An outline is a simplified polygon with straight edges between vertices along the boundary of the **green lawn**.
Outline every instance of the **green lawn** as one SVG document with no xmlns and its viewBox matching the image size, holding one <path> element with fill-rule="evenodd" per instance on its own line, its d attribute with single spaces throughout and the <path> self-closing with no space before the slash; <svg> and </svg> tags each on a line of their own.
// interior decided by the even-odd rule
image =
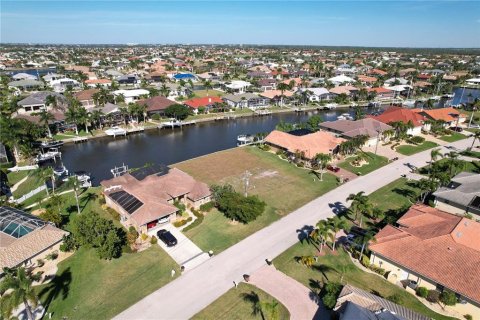
<svg viewBox="0 0 480 320">
<path fill-rule="evenodd" d="M 374 206 L 379 207 L 382 211 L 395 210 L 408 206 L 413 204 L 420 193 L 419 189 L 409 184 L 406 178 L 400 178 L 370 194 L 369 197 Z"/>
<path fill-rule="evenodd" d="M 233 288 L 216 300 L 211 304 L 200 312 L 195 315 L 192 319 L 197 320 L 223 319 L 228 320 L 263 319 L 261 313 L 253 314 L 253 304 L 243 297 L 258 296 L 259 303 L 269 303 L 276 302 L 278 303 L 277 310 L 278 320 L 287 320 L 291 317 L 288 311 L 284 306 L 271 296 L 260 289 L 254 286 L 244 283 L 240 283 L 237 288 Z M 265 314 L 265 319 L 271 319 L 267 310 L 262 310 Z"/>
<path fill-rule="evenodd" d="M 412 155 L 416 153 L 430 149 L 438 146 L 438 144 L 434 142 L 428 141 L 426 141 L 419 145 L 402 145 L 396 148 L 396 151 L 402 154 L 407 156 Z"/>
<path fill-rule="evenodd" d="M 453 142 L 467 138 L 468 137 L 460 133 L 451 131 L 451 134 L 447 135 L 445 135 L 439 138 L 440 139 L 447 142 Z"/>
<path fill-rule="evenodd" d="M 272 153 L 263 151 L 254 147 L 244 147 L 227 150 L 173 165 L 190 174 L 197 179 L 208 184 L 232 184 L 238 191 L 242 190 L 243 184 L 242 177 L 247 169 L 251 174 L 249 194 L 256 194 L 268 204 L 265 211 L 257 220 L 246 225 L 240 224 L 233 224 L 220 213 L 214 210 L 207 214 L 201 225 L 185 232 L 187 236 L 204 250 L 213 250 L 217 253 L 225 249 L 310 201 L 334 188 L 337 184 L 336 177 L 328 173 L 324 174 L 322 182 L 308 170 L 298 168 Z"/>
<path fill-rule="evenodd" d="M 217 97 L 225 95 L 225 93 L 220 91 L 211 89 L 211 90 L 203 90 L 198 90 L 194 91 L 195 97 L 206 97 L 208 96 L 213 97 Z"/>
<path fill-rule="evenodd" d="M 39 187 L 40 186 L 45 184 L 45 181 L 42 181 L 39 177 L 34 175 L 29 175 L 31 176 L 28 176 L 27 180 L 20 184 L 18 188 L 13 192 L 13 197 L 18 198 Z"/>
<path fill-rule="evenodd" d="M 459 160 L 460 164 L 462 165 L 458 166 L 453 170 L 452 175 L 453 176 L 461 172 L 465 171 L 469 172 L 480 173 L 480 161 L 474 161 L 468 162 L 470 161 Z M 448 164 L 449 160 L 448 158 L 444 158 L 437 161 L 440 165 L 440 167 L 444 172 L 449 171 L 449 167 Z M 428 170 L 429 166 L 425 166 L 425 167 L 419 169 L 418 172 L 425 175 L 428 174 Z"/>
<path fill-rule="evenodd" d="M 387 158 L 382 156 L 376 155 L 370 152 L 366 152 L 367 158 L 366 160 L 368 163 L 360 167 L 354 167 L 351 163 L 354 159 L 354 157 L 346 159 L 344 162 L 338 164 L 338 166 L 346 170 L 359 175 L 364 175 L 369 173 L 385 165 L 389 162 Z"/>
<path fill-rule="evenodd" d="M 32 171 L 28 170 L 23 170 L 21 171 L 13 172 L 9 172 L 7 175 L 10 186 L 12 186 L 27 176 Z"/>
<path fill-rule="evenodd" d="M 469 157 L 476 158 L 480 159 L 480 152 L 476 151 L 472 151 L 472 150 L 470 151 L 465 151 L 461 152 L 461 156 L 462 155 Z"/>
<path fill-rule="evenodd" d="M 155 245 L 143 252 L 130 254 L 123 254 L 120 258 L 109 261 L 99 259 L 95 251 L 91 249 L 82 248 L 69 258 L 59 264 L 56 278 L 51 283 L 40 286 L 38 290 L 43 305 L 47 307 L 47 312 L 53 312 L 54 319 L 109 319 L 141 299 L 172 280 L 171 273 L 172 267 L 180 274 L 178 266 L 159 246 Z"/>
<path fill-rule="evenodd" d="M 323 283 L 330 281 L 340 281 L 343 272 L 343 282 L 376 294 L 385 298 L 394 294 L 398 294 L 401 298 L 401 304 L 415 311 L 438 320 L 445 319 L 455 319 L 440 315 L 429 309 L 411 294 L 399 287 L 391 283 L 379 276 L 365 272 L 355 266 L 350 259 L 347 253 L 342 249 L 337 250 L 336 255 L 328 254 L 318 258 L 318 262 L 315 263 L 312 268 L 307 268 L 296 261 L 295 257 L 312 255 L 317 250 L 311 245 L 298 243 L 274 259 L 273 263 L 277 269 L 302 283 L 313 290 L 318 292 Z"/>
</svg>

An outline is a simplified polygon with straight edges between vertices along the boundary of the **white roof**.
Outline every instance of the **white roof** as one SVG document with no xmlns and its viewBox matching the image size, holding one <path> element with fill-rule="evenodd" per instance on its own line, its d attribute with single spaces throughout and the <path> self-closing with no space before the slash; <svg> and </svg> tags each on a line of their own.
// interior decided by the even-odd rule
<svg viewBox="0 0 480 320">
<path fill-rule="evenodd" d="M 341 83 L 353 82 L 355 81 L 354 79 L 343 75 L 338 75 L 340 76 L 333 77 L 328 79 L 328 81 L 332 82 Z"/>
<path fill-rule="evenodd" d="M 227 87 L 231 89 L 239 89 L 247 87 L 251 85 L 251 83 L 245 81 L 239 80 L 234 80 L 233 82 L 232 80 L 230 84 L 226 84 L 226 88 Z"/>
<path fill-rule="evenodd" d="M 388 89 L 393 91 L 400 92 L 404 91 L 408 89 L 412 89 L 412 87 L 408 85 L 397 85 L 395 86 L 390 86 L 392 87 L 385 86 L 384 88 Z"/>
<path fill-rule="evenodd" d="M 325 94 L 329 94 L 329 93 L 328 89 L 324 88 L 299 88 L 301 89 L 297 90 L 301 92 L 308 91 L 312 93 L 317 96 L 320 96 Z"/>
<path fill-rule="evenodd" d="M 149 95 L 149 91 L 144 89 L 134 89 L 130 90 L 117 90 L 113 92 L 114 95 L 118 95 L 123 94 L 123 95 L 125 98 L 130 97 L 136 97 L 142 95 Z"/>
<path fill-rule="evenodd" d="M 63 79 L 58 79 L 50 81 L 50 85 L 52 86 L 61 85 L 65 83 L 69 83 L 78 84 L 79 82 L 77 80 L 68 78 L 61 78 Z"/>
<path fill-rule="evenodd" d="M 17 80 L 27 79 L 36 80 L 37 78 L 36 76 L 25 73 L 18 73 L 13 76 L 12 75 L 12 79 Z"/>
<path fill-rule="evenodd" d="M 466 80 L 466 82 L 469 82 L 480 83 L 480 78 L 473 78 Z"/>
</svg>

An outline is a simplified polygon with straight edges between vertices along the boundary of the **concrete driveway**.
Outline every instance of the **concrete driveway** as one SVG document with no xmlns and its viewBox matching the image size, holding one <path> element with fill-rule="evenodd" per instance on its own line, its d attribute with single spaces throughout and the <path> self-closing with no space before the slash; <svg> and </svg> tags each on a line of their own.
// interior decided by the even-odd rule
<svg viewBox="0 0 480 320">
<path fill-rule="evenodd" d="M 234 245 L 144 298 L 118 315 L 113 319 L 158 319 L 160 314 L 162 319 L 188 319 L 207 306 L 224 293 L 234 286 L 232 281 L 241 282 L 244 274 L 252 274 L 265 265 L 265 258 L 273 259 L 299 241 L 297 230 L 316 224 L 319 220 L 334 216 L 339 205 L 349 206 L 345 201 L 349 194 L 361 191 L 369 194 L 409 172 L 409 165 L 420 167 L 426 165 L 430 158 L 430 150 L 407 157 L 403 160 L 395 161 L 369 174 L 357 178 L 330 191 L 246 238 Z M 452 143 L 456 148 L 463 149 L 470 146 L 472 142 L 471 138 Z"/>
<path fill-rule="evenodd" d="M 168 253 L 180 266 L 184 266 L 186 272 L 205 261 L 209 259 L 209 254 L 205 253 L 189 239 L 175 227 L 170 224 L 166 224 L 149 231 L 149 235 L 156 235 L 157 231 L 161 229 L 165 229 L 171 232 L 171 233 L 178 241 L 177 245 L 171 247 L 167 247 L 159 238 L 158 245 Z"/>
</svg>

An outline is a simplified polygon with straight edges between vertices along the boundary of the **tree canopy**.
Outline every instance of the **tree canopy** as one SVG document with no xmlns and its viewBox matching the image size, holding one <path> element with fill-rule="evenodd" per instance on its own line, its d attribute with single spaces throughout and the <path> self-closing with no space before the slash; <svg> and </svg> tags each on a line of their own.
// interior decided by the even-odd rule
<svg viewBox="0 0 480 320">
<path fill-rule="evenodd" d="M 166 116 L 180 120 L 184 120 L 185 119 L 190 115 L 191 115 L 191 110 L 187 106 L 179 104 L 175 104 L 170 106 L 165 109 L 165 114 Z"/>
</svg>

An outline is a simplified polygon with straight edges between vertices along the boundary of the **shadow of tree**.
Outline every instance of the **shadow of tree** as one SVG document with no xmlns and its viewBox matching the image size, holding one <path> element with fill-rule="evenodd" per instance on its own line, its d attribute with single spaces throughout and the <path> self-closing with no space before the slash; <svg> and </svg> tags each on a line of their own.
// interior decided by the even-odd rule
<svg viewBox="0 0 480 320">
<path fill-rule="evenodd" d="M 39 297 L 45 297 L 42 301 L 45 301 L 45 309 L 48 309 L 48 307 L 52 301 L 60 297 L 63 301 L 68 297 L 69 293 L 70 286 L 72 279 L 72 275 L 69 267 L 60 274 L 54 275 L 50 283 L 47 284 L 39 293 Z"/>
<path fill-rule="evenodd" d="M 402 188 L 396 188 L 392 190 L 392 191 L 404 197 L 408 198 L 410 202 L 414 202 L 418 196 L 416 192 L 410 189 Z"/>
<path fill-rule="evenodd" d="M 328 204 L 334 214 L 340 216 L 345 216 L 347 213 L 348 209 L 342 202 L 338 201 L 337 202 Z"/>
<path fill-rule="evenodd" d="M 81 199 L 82 205 L 81 212 L 83 212 L 83 211 L 86 207 L 90 201 L 94 201 L 98 199 L 98 195 L 95 193 L 89 192 Z"/>
<path fill-rule="evenodd" d="M 309 286 L 313 291 L 318 290 L 319 292 L 322 288 L 324 284 L 323 281 L 322 281 L 315 279 L 309 279 Z"/>
<path fill-rule="evenodd" d="M 313 265 L 312 268 L 317 271 L 321 273 L 325 279 L 325 280 L 329 281 L 327 274 L 327 272 L 333 271 L 335 272 L 339 272 L 334 268 L 326 265 L 320 264 L 318 265 Z"/>
<path fill-rule="evenodd" d="M 265 317 L 262 310 L 260 298 L 256 292 L 252 291 L 250 292 L 241 294 L 243 300 L 251 304 L 252 306 L 252 315 L 256 316 L 260 315 L 263 320 L 265 320 Z"/>
<path fill-rule="evenodd" d="M 304 241 L 308 243 L 306 244 L 312 244 L 313 242 L 313 241 L 310 236 L 310 234 L 314 229 L 314 227 L 310 225 L 306 225 L 299 229 L 296 230 L 298 239 L 302 245 Z"/>
</svg>

